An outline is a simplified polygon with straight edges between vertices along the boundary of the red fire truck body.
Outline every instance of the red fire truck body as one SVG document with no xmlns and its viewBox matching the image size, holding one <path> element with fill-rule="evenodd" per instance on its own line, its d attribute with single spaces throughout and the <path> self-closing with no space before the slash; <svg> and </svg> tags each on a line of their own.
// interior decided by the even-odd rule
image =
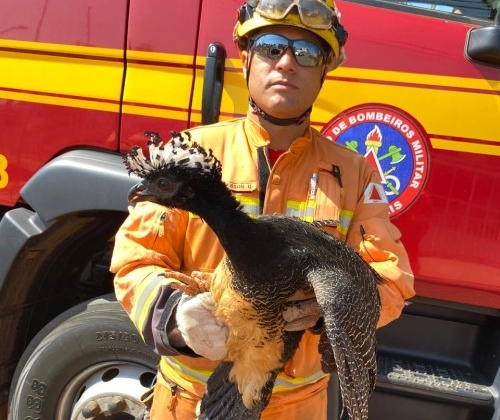
<svg viewBox="0 0 500 420">
<path fill-rule="evenodd" d="M 239 1 L 83 0 L 4 0 L 0 6 L 0 323 L 2 346 L 0 357 L 0 405 L 10 399 L 9 419 L 77 419 L 88 402 L 107 402 L 99 386 L 110 369 L 117 373 L 106 389 L 124 393 L 128 405 L 121 415 L 135 415 L 143 408 L 138 399 L 145 377 L 153 374 L 157 357 L 146 347 L 112 296 L 112 277 L 108 269 L 114 233 L 127 214 L 127 190 L 137 181 L 126 173 L 121 155 L 143 139 L 144 130 L 158 131 L 165 139 L 170 131 L 242 116 L 247 112 L 247 93 L 239 57 L 231 39 Z M 500 28 L 494 2 L 471 0 L 444 0 L 440 3 L 387 0 L 338 0 L 343 24 L 349 32 L 346 64 L 329 74 L 312 113 L 313 126 L 338 142 L 365 155 L 381 172 L 394 223 L 401 229 L 415 274 L 416 295 L 400 319 L 379 331 L 379 371 L 377 389 L 370 401 L 371 418 L 500 420 L 500 410 L 500 122 Z M 339 418 L 338 389 L 332 380 L 331 419 Z"/>
</svg>

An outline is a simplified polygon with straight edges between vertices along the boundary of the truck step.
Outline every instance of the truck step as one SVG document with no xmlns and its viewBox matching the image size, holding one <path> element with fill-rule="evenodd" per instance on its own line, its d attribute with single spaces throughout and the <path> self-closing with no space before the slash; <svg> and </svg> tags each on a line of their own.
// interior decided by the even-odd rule
<svg viewBox="0 0 500 420">
<path fill-rule="evenodd" d="M 406 357 L 379 354 L 377 358 L 378 367 L 377 378 L 377 384 L 383 388 L 389 387 L 403 391 L 419 390 L 425 393 L 431 393 L 434 398 L 471 399 L 470 403 L 481 405 L 490 405 L 494 403 L 494 397 L 485 379 L 471 369 L 453 365 L 449 365 L 437 362 L 432 362 Z"/>
</svg>

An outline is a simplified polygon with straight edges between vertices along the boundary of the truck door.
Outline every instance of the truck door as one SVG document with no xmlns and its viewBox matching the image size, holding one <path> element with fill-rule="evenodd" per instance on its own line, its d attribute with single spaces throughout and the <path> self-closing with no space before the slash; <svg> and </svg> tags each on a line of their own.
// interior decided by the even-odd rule
<svg viewBox="0 0 500 420">
<path fill-rule="evenodd" d="M 215 0 L 204 0 L 202 6 L 197 49 L 195 82 L 193 97 L 192 124 L 207 124 L 236 117 L 245 115 L 247 110 L 247 92 L 242 74 L 241 63 L 232 38 L 233 29 L 236 23 L 238 8 L 244 3 L 240 0 L 233 0 L 222 2 Z"/>
<path fill-rule="evenodd" d="M 123 71 L 123 46 L 125 41 L 127 9 L 127 1 L 76 0 L 69 3 L 63 0 L 3 0 L 0 6 L 0 205 L 13 206 L 19 199 L 19 190 L 44 164 L 60 152 L 76 145 L 116 150 Z"/>
<path fill-rule="evenodd" d="M 130 5 L 129 20 L 125 51 L 126 73 L 124 81 L 121 128 L 121 150 L 126 151 L 132 145 L 142 140 L 142 135 L 145 130 L 158 131 L 163 137 L 168 138 L 168 131 L 186 129 L 191 123 L 193 80 L 196 73 L 196 57 L 198 34 L 198 27 L 201 11 L 201 1 L 175 2 L 167 2 L 160 0 L 131 0 Z"/>
</svg>

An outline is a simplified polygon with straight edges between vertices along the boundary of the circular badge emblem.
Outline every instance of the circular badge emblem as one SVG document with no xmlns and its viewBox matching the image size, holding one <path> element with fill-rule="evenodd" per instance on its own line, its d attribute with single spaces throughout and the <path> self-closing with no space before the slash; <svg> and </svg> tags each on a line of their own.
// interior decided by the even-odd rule
<svg viewBox="0 0 500 420">
<path fill-rule="evenodd" d="M 406 210 L 413 204 L 423 190 L 429 171 L 428 137 L 422 128 L 410 116 L 395 108 L 384 105 L 365 105 L 349 109 L 333 119 L 323 128 L 322 133 L 333 141 L 340 143 L 352 150 L 364 155 L 373 167 L 379 172 L 389 204 L 390 216 L 394 217 Z"/>
</svg>

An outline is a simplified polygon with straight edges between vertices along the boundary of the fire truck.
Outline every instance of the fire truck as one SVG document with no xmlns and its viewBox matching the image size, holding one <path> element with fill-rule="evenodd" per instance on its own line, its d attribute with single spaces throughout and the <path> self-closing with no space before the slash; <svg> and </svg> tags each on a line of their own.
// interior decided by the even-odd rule
<svg viewBox="0 0 500 420">
<path fill-rule="evenodd" d="M 192 0 L 181 2 L 154 0 L 1 0 L 0 13 L 0 404 L 9 420 L 139 419 L 144 408 L 139 398 L 154 378 L 158 358 L 144 343 L 113 296 L 113 276 L 108 270 L 114 234 L 127 215 L 127 192 L 138 180 L 128 175 L 122 161 L 124 153 L 137 143 L 142 144 L 144 130 L 156 131 L 167 139 L 170 132 L 242 116 L 247 112 L 247 96 L 240 60 L 231 38 L 240 0 Z M 416 296 L 409 301 L 401 318 L 378 331 L 378 369 L 376 390 L 370 398 L 370 420 L 500 420 L 500 17 L 498 0 L 338 0 L 343 23 L 349 33 L 346 64 L 329 74 L 311 115 L 312 125 L 333 140 L 366 156 L 382 176 L 393 222 L 400 228 L 415 274 Z M 341 417 L 338 386 L 333 376 L 329 388 L 329 419 Z"/>
</svg>

